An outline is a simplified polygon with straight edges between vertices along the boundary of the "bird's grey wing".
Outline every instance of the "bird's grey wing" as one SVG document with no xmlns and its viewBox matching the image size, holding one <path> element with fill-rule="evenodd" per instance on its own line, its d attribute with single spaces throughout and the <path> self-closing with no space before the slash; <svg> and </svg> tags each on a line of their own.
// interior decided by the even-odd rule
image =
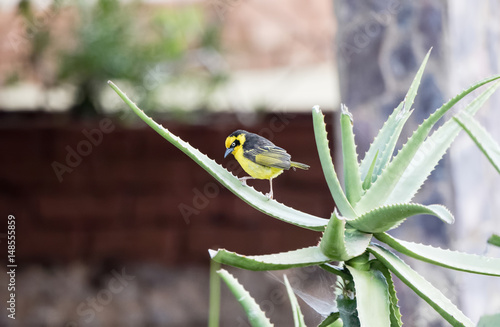
<svg viewBox="0 0 500 327">
<path fill-rule="evenodd" d="M 261 165 L 271 167 L 286 169 L 290 169 L 290 160 L 291 156 L 283 149 L 279 147 L 272 145 L 274 146 L 261 146 L 250 150 L 244 151 L 244 156 L 249 159 Z"/>
</svg>

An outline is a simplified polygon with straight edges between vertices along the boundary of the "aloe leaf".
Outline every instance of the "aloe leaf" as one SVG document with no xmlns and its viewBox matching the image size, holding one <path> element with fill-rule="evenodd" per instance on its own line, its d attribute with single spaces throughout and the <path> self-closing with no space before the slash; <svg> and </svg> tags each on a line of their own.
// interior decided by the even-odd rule
<svg viewBox="0 0 500 327">
<path fill-rule="evenodd" d="M 353 131 L 353 125 L 352 116 L 345 105 L 341 104 L 341 132 L 344 173 L 346 196 L 351 205 L 355 204 L 360 199 L 363 192 L 359 170 L 359 166 L 357 158 L 356 148 Z"/>
<path fill-rule="evenodd" d="M 408 111 L 401 111 L 396 118 L 397 126 L 390 138 L 389 142 L 382 150 L 377 158 L 377 161 L 372 174 L 372 183 L 375 182 L 378 177 L 382 172 L 389 162 L 393 156 L 395 147 L 405 123 L 408 119 L 413 111 L 412 109 Z"/>
<path fill-rule="evenodd" d="M 370 255 L 369 253 L 365 251 L 364 253 L 345 262 L 345 265 L 348 265 L 358 270 L 368 271 L 370 268 L 370 263 L 369 258 L 370 260 Z"/>
<path fill-rule="evenodd" d="M 368 247 L 368 251 L 374 255 L 377 259 L 383 263 L 386 267 L 432 307 L 445 319 L 453 326 L 465 326 L 470 327 L 474 326 L 471 320 L 467 317 L 445 296 L 436 288 L 405 263 L 401 259 L 391 252 L 378 245 L 373 245 Z"/>
<path fill-rule="evenodd" d="M 409 202 L 414 196 L 446 152 L 456 137 L 462 129 L 455 120 L 451 119 L 447 121 L 430 136 L 425 141 L 419 149 L 411 161 L 408 167 L 394 188 L 385 204 Z M 473 115 L 480 109 L 489 98 L 500 86 L 500 82 L 496 82 L 477 97 L 461 111 Z"/>
<path fill-rule="evenodd" d="M 251 296 L 238 281 L 238 280 L 227 271 L 223 269 L 218 271 L 219 276 L 224 280 L 235 297 L 242 306 L 244 310 L 247 314 L 251 326 L 256 327 L 269 327 L 273 326 L 273 325 L 266 316 L 264 312 L 255 301 Z"/>
<path fill-rule="evenodd" d="M 344 280 L 351 279 L 351 277 L 348 273 L 347 274 L 343 268 L 327 263 L 324 263 L 326 264 L 322 264 L 318 266 L 326 271 L 327 271 L 343 278 Z"/>
<path fill-rule="evenodd" d="M 377 151 L 371 165 L 365 178 L 362 185 L 363 190 L 366 190 L 371 186 L 372 182 L 372 178 L 374 169 L 379 152 L 380 151 Z"/>
<path fill-rule="evenodd" d="M 339 180 L 334 168 L 333 162 L 330 153 L 326 129 L 326 125 L 324 121 L 324 116 L 319 107 L 320 106 L 314 106 L 312 112 L 315 137 L 317 147 L 324 175 L 333 198 L 342 215 L 351 218 L 355 218 L 356 214 L 343 191 Z"/>
<path fill-rule="evenodd" d="M 485 315 L 481 317 L 478 323 L 477 327 L 495 327 L 500 326 L 500 313 L 496 313 L 498 314 L 490 315 Z"/>
<path fill-rule="evenodd" d="M 427 53 L 423 60 L 421 65 L 405 97 L 404 112 L 408 112 L 412 106 L 415 98 L 416 97 L 419 85 L 428 60 L 430 56 L 432 49 L 431 47 Z"/>
<path fill-rule="evenodd" d="M 322 252 L 333 261 L 345 261 L 358 256 L 364 253 L 371 239 L 372 234 L 367 234 L 351 228 L 346 228 L 346 219 L 342 217 L 341 218 L 335 210 L 327 226 L 319 245 Z"/>
<path fill-rule="evenodd" d="M 496 234 L 492 234 L 488 240 L 486 241 L 490 244 L 500 247 L 500 236 Z"/>
<path fill-rule="evenodd" d="M 393 112 L 377 135 L 360 165 L 361 178 L 364 180 L 369 170 L 370 165 L 378 151 L 380 153 L 377 162 L 376 169 L 373 175 L 372 181 L 375 181 L 380 174 L 382 170 L 387 164 L 392 156 L 394 149 L 403 127 L 411 113 L 410 109 L 413 104 L 421 79 L 431 51 L 429 50 L 424 59 L 406 95 L 404 100 Z"/>
<path fill-rule="evenodd" d="M 172 133 L 167 129 L 157 123 L 140 109 L 113 83 L 109 80 L 109 84 L 123 100 L 138 116 L 163 137 L 191 158 L 215 178 L 223 185 L 248 204 L 266 214 L 283 221 L 305 228 L 317 231 L 322 231 L 328 222 L 328 220 L 304 213 L 284 205 L 274 200 L 269 200 L 268 197 L 248 186 L 242 185 L 241 181 L 220 165 L 198 150 Z"/>
<path fill-rule="evenodd" d="M 425 206 L 420 204 L 408 203 L 401 204 L 397 204 L 382 206 L 367 212 L 359 217 L 348 221 L 348 224 L 359 230 L 368 233 L 380 233 L 394 228 L 400 225 L 406 218 L 420 214 L 427 214 L 435 216 L 447 223 L 450 224 L 454 222 L 454 218 L 447 208 L 441 205 L 431 205 Z"/>
<path fill-rule="evenodd" d="M 354 284 L 351 280 L 349 283 L 343 287 L 342 293 L 338 295 L 336 300 L 338 307 L 340 318 L 343 324 L 343 327 L 361 327 L 358 315 L 355 295 Z"/>
<path fill-rule="evenodd" d="M 284 275 L 284 281 L 291 304 L 293 314 L 294 324 L 295 327 L 306 327 L 304 320 L 304 317 L 302 313 L 296 297 L 286 275 Z"/>
<path fill-rule="evenodd" d="M 500 259 L 496 258 L 482 256 L 443 249 L 417 243 L 409 242 L 397 239 L 385 233 L 374 234 L 376 238 L 401 253 L 417 259 L 426 262 L 447 268 L 472 273 L 495 276 L 500 276 Z"/>
<path fill-rule="evenodd" d="M 389 197 L 405 171 L 409 166 L 417 151 L 424 141 L 437 121 L 451 108 L 464 97 L 481 86 L 500 78 L 500 74 L 480 82 L 470 87 L 450 100 L 427 118 L 418 128 L 399 152 L 389 164 L 379 177 L 366 192 L 355 207 L 356 211 L 362 213 L 384 204 Z"/>
<path fill-rule="evenodd" d="M 369 149 L 366 153 L 360 164 L 360 175 L 362 180 L 366 179 L 370 167 L 375 159 L 375 166 L 379 160 L 374 156 L 378 153 L 380 154 L 387 146 L 389 144 L 392 137 L 400 137 L 396 132 L 401 123 L 401 131 L 405 121 L 402 119 L 403 117 L 402 111 L 404 107 L 404 101 L 402 101 L 394 110 L 378 133 L 371 145 Z M 376 175 L 373 173 L 372 181 L 376 179 Z"/>
<path fill-rule="evenodd" d="M 356 269 L 350 266 L 346 266 L 353 278 L 356 292 L 356 303 L 359 319 L 361 326 L 386 327 L 391 325 L 390 320 L 390 299 L 388 289 L 388 285 L 382 273 L 377 270 L 371 270 L 365 271 Z"/>
<path fill-rule="evenodd" d="M 500 173 L 500 146 L 486 130 L 470 115 L 464 112 L 459 113 L 461 114 L 455 116 L 454 119 L 467 133 L 499 173 Z"/>
<path fill-rule="evenodd" d="M 342 327 L 343 325 L 341 320 L 339 320 L 340 316 L 339 312 L 336 312 L 332 313 L 317 326 L 320 327 Z"/>
<path fill-rule="evenodd" d="M 248 256 L 239 254 L 222 249 L 216 251 L 212 250 L 209 250 L 209 254 L 214 261 L 239 268 L 255 271 L 270 270 L 277 270 L 321 264 L 333 261 L 322 253 L 318 246 L 313 246 L 291 251 L 274 254 Z"/>
<path fill-rule="evenodd" d="M 345 240 L 346 248 L 348 256 L 344 260 L 348 260 L 363 254 L 366 250 L 367 246 L 372 238 L 372 234 L 362 232 L 352 228 L 346 228 L 345 233 Z"/>
<path fill-rule="evenodd" d="M 379 270 L 384 276 L 388 285 L 388 288 L 390 300 L 390 318 L 391 322 L 390 327 L 401 327 L 403 324 L 401 317 L 400 308 L 398 304 L 398 300 L 394 283 L 390 272 L 388 268 L 381 263 L 381 262 L 377 260 L 373 260 L 370 265 L 375 269 Z"/>
<path fill-rule="evenodd" d="M 220 283 L 220 278 L 217 272 L 220 268 L 220 263 L 214 262 L 216 261 L 211 260 L 210 265 L 209 300 L 209 310 L 208 327 L 219 327 L 220 317 L 220 296 L 221 292 Z"/>
</svg>

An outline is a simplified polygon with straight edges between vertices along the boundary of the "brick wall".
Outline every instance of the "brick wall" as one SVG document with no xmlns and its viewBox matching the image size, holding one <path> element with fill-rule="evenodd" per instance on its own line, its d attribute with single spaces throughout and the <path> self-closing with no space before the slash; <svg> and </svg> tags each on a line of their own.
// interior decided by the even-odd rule
<svg viewBox="0 0 500 327">
<path fill-rule="evenodd" d="M 293 249 L 314 244 L 318 241 L 320 234 L 277 221 L 253 209 L 215 181 L 211 176 L 180 151 L 140 121 L 125 125 L 105 118 L 82 122 L 72 120 L 65 115 L 5 114 L 1 116 L 0 137 L 0 148 L 3 158 L 0 162 L 0 211 L 5 219 L 9 213 L 15 215 L 17 224 L 17 260 L 25 262 L 64 263 L 72 261 L 101 262 L 110 259 L 124 261 L 152 261 L 169 265 L 208 262 L 207 249 L 221 247 L 247 254 L 262 254 Z M 287 171 L 274 182 L 275 197 L 278 201 L 327 219 L 334 205 L 323 177 L 315 145 L 310 114 L 287 116 L 270 114 L 257 118 L 255 124 L 248 126 L 237 124 L 234 116 L 207 116 L 204 125 L 182 125 L 166 121 L 162 124 L 226 167 L 235 159 L 223 158 L 225 137 L 239 127 L 273 137 L 276 144 L 285 148 L 291 153 L 294 160 L 311 164 L 310 171 Z M 248 183 L 266 194 L 269 186 L 267 181 L 251 181 Z M 53 166 L 54 161 L 66 167 L 72 172 L 60 170 L 58 179 Z M 74 156 L 67 157 L 72 150 L 85 154 L 79 162 Z M 181 204 L 189 212 L 197 212 L 187 216 L 178 209 Z M 93 135 L 94 146 L 90 141 L 84 134 Z M 6 231 L 6 223 L 2 223 L 0 231 Z M 94 131 L 101 129 L 102 138 Z"/>
</svg>

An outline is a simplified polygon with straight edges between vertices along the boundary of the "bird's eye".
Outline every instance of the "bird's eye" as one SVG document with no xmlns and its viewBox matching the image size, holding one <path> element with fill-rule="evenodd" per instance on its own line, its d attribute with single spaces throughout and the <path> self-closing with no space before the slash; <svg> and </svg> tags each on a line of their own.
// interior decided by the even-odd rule
<svg viewBox="0 0 500 327">
<path fill-rule="evenodd" d="M 231 145 L 231 147 L 235 147 L 236 146 L 236 142 L 233 142 Z"/>
</svg>

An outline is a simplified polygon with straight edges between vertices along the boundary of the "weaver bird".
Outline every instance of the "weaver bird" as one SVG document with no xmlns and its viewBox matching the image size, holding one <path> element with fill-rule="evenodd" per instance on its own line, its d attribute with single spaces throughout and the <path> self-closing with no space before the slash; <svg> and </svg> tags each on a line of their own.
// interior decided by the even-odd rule
<svg viewBox="0 0 500 327">
<path fill-rule="evenodd" d="M 270 191 L 266 196 L 271 199 L 273 198 L 272 180 L 279 175 L 285 170 L 298 168 L 306 170 L 311 166 L 305 164 L 291 161 L 291 157 L 284 149 L 277 146 L 267 139 L 259 135 L 242 130 L 237 130 L 226 138 L 225 143 L 226 149 L 224 158 L 232 153 L 245 172 L 250 175 L 238 179 L 245 185 L 248 179 L 268 179 L 270 182 Z"/>
</svg>

